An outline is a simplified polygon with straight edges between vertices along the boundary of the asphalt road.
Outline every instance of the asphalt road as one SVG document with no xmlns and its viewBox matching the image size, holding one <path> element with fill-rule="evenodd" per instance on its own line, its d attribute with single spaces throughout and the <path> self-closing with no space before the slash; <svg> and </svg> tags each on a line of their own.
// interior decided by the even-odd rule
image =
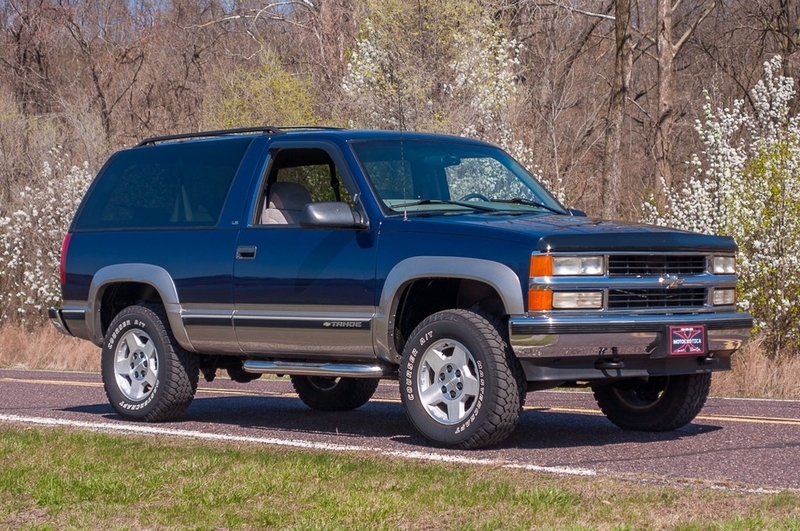
<svg viewBox="0 0 800 531">
<path fill-rule="evenodd" d="M 397 456 L 412 459 L 445 460 L 521 468 L 560 474 L 612 476 L 637 481 L 689 484 L 704 488 L 765 491 L 800 490 L 800 401 L 787 401 L 710 398 L 697 420 L 682 429 L 666 433 L 626 432 L 614 426 L 598 411 L 590 392 L 557 391 L 530 393 L 519 425 L 513 435 L 499 447 L 476 451 L 458 451 L 433 448 L 414 432 L 404 415 L 395 382 L 382 382 L 372 401 L 355 411 L 339 413 L 326 413 L 309 410 L 294 394 L 288 379 L 263 379 L 247 384 L 237 384 L 221 377 L 210 384 L 201 380 L 195 399 L 186 414 L 178 421 L 159 424 L 145 424 L 122 421 L 107 402 L 99 374 L 0 370 L 0 422 L 46 425 L 68 425 L 86 429 L 237 441 L 333 451 L 349 451 Z"/>
</svg>

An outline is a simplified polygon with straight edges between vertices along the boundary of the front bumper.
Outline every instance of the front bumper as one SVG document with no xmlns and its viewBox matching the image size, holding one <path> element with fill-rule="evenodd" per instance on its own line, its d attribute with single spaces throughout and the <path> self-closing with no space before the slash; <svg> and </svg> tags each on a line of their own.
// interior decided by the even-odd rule
<svg viewBox="0 0 800 531">
<path fill-rule="evenodd" d="M 736 312 L 722 313 L 707 313 L 660 315 L 616 315 L 612 314 L 594 315 L 550 315 L 531 317 L 512 317 L 509 321 L 509 328 L 511 345 L 518 358 L 551 358 L 648 354 L 652 358 L 663 358 L 669 356 L 666 337 L 670 326 L 704 326 L 706 333 L 708 355 L 730 355 L 749 340 L 753 323 L 752 317 L 748 313 Z"/>
<path fill-rule="evenodd" d="M 511 317 L 509 324 L 511 345 L 522 366 L 530 390 L 547 389 L 568 383 L 589 382 L 596 386 L 602 381 L 610 382 L 621 379 L 684 375 L 729 370 L 731 366 L 731 355 L 749 340 L 753 323 L 751 316 L 746 312 L 660 315 L 586 315 L 527 317 Z M 705 337 L 704 352 L 698 355 L 675 355 L 669 351 L 671 327 L 702 327 Z"/>
</svg>

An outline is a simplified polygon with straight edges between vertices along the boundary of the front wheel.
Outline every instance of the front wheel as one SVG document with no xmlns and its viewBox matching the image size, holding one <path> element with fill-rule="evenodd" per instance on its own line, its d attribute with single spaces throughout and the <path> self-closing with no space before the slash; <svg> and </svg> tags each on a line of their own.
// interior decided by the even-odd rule
<svg viewBox="0 0 800 531">
<path fill-rule="evenodd" d="M 480 314 L 465 310 L 446 310 L 428 317 L 413 331 L 405 347 L 400 372 L 401 398 L 410 422 L 425 438 L 437 444 L 472 449 L 499 443 L 510 435 L 519 420 L 521 393 L 519 389 L 522 369 L 505 342 L 498 326 Z"/>
<path fill-rule="evenodd" d="M 358 378 L 310 376 L 291 375 L 291 382 L 300 399 L 310 408 L 323 411 L 346 411 L 358 408 L 368 402 L 376 390 L 380 379 L 370 378 Z"/>
<path fill-rule="evenodd" d="M 639 431 L 670 431 L 681 427 L 692 421 L 699 413 L 706 401 L 710 390 L 711 373 L 652 377 L 646 380 L 624 381 L 611 385 L 597 386 L 593 388 L 595 398 L 601 410 L 612 423 L 624 429 Z"/>
<path fill-rule="evenodd" d="M 127 307 L 114 318 L 105 336 L 101 362 L 102 378 L 107 396 L 114 409 L 124 418 L 131 420 L 164 421 L 176 418 L 186 410 L 194 397 L 199 377 L 198 361 L 197 356 L 185 350 L 178 344 L 169 328 L 166 315 L 162 307 L 157 305 L 144 304 Z"/>
</svg>

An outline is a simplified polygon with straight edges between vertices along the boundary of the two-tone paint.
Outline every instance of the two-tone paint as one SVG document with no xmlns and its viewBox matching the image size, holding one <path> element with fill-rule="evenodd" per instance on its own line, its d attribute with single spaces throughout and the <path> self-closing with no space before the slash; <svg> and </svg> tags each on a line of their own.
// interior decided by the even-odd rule
<svg viewBox="0 0 800 531">
<path fill-rule="evenodd" d="M 387 212 L 376 199 L 348 143 L 373 138 L 436 140 L 435 135 L 323 130 L 254 135 L 233 182 L 219 222 L 214 227 L 170 230 L 72 231 L 65 261 L 64 305 L 49 315 L 61 330 L 101 345 L 110 317 L 108 305 L 116 293 L 137 299 L 161 301 L 166 309 L 171 328 L 181 346 L 192 352 L 241 356 L 251 361 L 251 369 L 302 373 L 304 363 L 311 364 L 310 374 L 319 374 L 325 361 L 336 360 L 344 374 L 357 375 L 372 363 L 378 368 L 364 375 L 387 374 L 400 362 L 398 321 L 409 286 L 434 279 L 466 280 L 496 295 L 509 328 L 509 339 L 530 381 L 562 381 L 659 374 L 680 374 L 728 368 L 730 354 L 746 342 L 753 320 L 733 307 L 716 308 L 709 305 L 656 312 L 578 311 L 537 313 L 527 311 L 527 293 L 537 283 L 554 281 L 529 277 L 530 256 L 539 253 L 735 253 L 735 245 L 731 239 L 638 225 L 602 221 L 568 215 L 487 213 L 403 216 Z M 271 159 L 271 149 L 312 146 L 328 151 L 357 197 L 363 225 L 349 228 L 256 225 L 257 196 Z M 660 346 L 666 326 L 673 325 L 704 325 L 708 331 L 708 363 L 692 359 L 666 359 Z M 735 284 L 735 277 L 719 278 L 706 274 L 680 281 L 720 287 Z M 639 286 L 659 282 L 658 278 L 624 280 Z"/>
</svg>

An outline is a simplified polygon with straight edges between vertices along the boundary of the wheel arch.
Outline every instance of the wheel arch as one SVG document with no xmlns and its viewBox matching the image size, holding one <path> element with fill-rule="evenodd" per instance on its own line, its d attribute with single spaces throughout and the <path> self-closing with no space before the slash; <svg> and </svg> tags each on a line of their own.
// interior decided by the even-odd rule
<svg viewBox="0 0 800 531">
<path fill-rule="evenodd" d="M 446 256 L 421 256 L 406 259 L 395 265 L 388 274 L 384 283 L 378 306 L 378 313 L 375 326 L 375 345 L 377 357 L 393 363 L 399 363 L 402 352 L 398 352 L 395 334 L 397 321 L 404 298 L 414 284 L 423 281 L 439 281 L 454 280 L 470 282 L 472 286 L 485 286 L 494 293 L 502 306 L 501 315 L 519 315 L 524 313 L 524 304 L 520 280 L 517 274 L 509 267 L 500 263 L 482 259 Z M 416 321 L 424 319 L 426 315 Z"/>
<path fill-rule="evenodd" d="M 164 307 L 171 330 L 180 346 L 189 351 L 195 352 L 187 335 L 181 318 L 181 306 L 175 285 L 171 276 L 164 268 L 150 264 L 135 263 L 131 264 L 116 264 L 102 268 L 94 275 L 89 291 L 89 310 L 86 315 L 87 329 L 92 331 L 92 341 L 99 346 L 102 345 L 104 336 L 108 326 L 116 313 L 125 306 L 142 301 L 158 303 Z"/>
</svg>

